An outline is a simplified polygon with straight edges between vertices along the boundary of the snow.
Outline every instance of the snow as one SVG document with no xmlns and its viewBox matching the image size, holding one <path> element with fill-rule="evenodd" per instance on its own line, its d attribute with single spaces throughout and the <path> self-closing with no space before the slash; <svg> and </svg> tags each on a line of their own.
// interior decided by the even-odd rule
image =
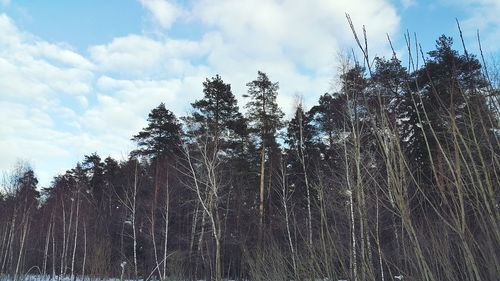
<svg viewBox="0 0 500 281">
<path fill-rule="evenodd" d="M 29 275 L 23 275 L 19 276 L 19 280 L 26 281 L 73 281 L 69 275 L 64 277 L 56 276 L 52 279 L 50 275 L 27 274 Z M 121 281 L 121 278 L 112 278 L 102 279 L 104 278 L 85 276 L 82 280 L 81 276 L 75 277 L 75 281 Z M 5 275 L 0 275 L 0 281 L 9 281 L 13 280 L 13 276 Z M 123 279 L 123 281 L 135 281 L 135 279 Z M 224 279 L 224 281 L 236 281 L 231 279 Z M 153 278 L 148 280 L 152 281 L 159 281 Z M 138 281 L 145 281 L 141 278 L 139 278 Z M 207 280 L 200 279 L 199 281 L 205 281 Z"/>
<path fill-rule="evenodd" d="M 29 274 L 27 275 L 21 275 L 19 280 L 26 281 L 72 281 L 69 275 L 64 277 L 56 276 L 52 279 L 50 275 L 43 275 Z M 109 278 L 105 279 L 86 276 L 82 279 L 82 276 L 77 276 L 74 281 L 122 281 L 118 278 Z M 4 275 L 0 275 L 0 281 L 10 281 L 13 279 L 12 276 Z M 348 281 L 348 279 L 344 279 L 332 280 L 328 278 L 324 278 L 320 279 L 315 279 L 315 281 Z M 394 276 L 394 278 L 399 280 L 403 280 L 403 275 Z M 123 268 L 125 266 L 126 262 L 124 261 L 119 265 Z M 136 281 L 131 279 L 123 279 L 123 281 Z M 224 281 L 236 281 L 231 279 L 224 279 Z M 205 281 L 207 280 L 200 279 L 196 281 Z M 156 279 L 149 279 L 152 281 L 156 281 Z M 143 281 L 143 279 L 138 279 L 138 281 Z M 249 281 L 248 279 L 244 281 Z"/>
<path fill-rule="evenodd" d="M 410 117 L 406 116 L 405 117 L 399 118 L 396 119 L 396 123 L 399 125 L 402 125 L 404 121 L 405 122 L 406 122 L 410 120 Z"/>
<path fill-rule="evenodd" d="M 62 277 L 57 275 L 53 278 L 51 278 L 51 275 L 32 274 L 29 274 L 25 275 L 21 275 L 19 276 L 19 280 L 26 281 L 72 281 L 71 277 L 72 276 L 68 275 Z M 83 278 L 80 276 L 76 276 L 74 281 L 102 281 L 105 279 L 86 276 L 82 279 Z M 9 281 L 13 280 L 13 276 L 7 275 L 0 275 L 0 280 L 3 281 Z M 107 278 L 106 281 L 120 281 L 120 279 L 118 278 Z M 125 279 L 122 281 L 136 281 L 131 279 L 129 280 L 125 280 Z M 138 279 L 139 281 L 143 281 L 142 279 Z"/>
<path fill-rule="evenodd" d="M 413 136 L 413 130 L 403 139 L 403 143 L 404 141 L 405 143 L 410 141 Z"/>
</svg>

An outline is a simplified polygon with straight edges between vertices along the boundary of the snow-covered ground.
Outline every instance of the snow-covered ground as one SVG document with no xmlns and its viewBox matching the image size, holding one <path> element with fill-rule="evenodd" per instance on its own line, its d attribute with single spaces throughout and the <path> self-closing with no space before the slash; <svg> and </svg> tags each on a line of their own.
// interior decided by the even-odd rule
<svg viewBox="0 0 500 281">
<path fill-rule="evenodd" d="M 70 276 L 66 276 L 62 277 L 57 276 L 53 278 L 49 275 L 43 275 L 30 274 L 26 275 L 20 275 L 18 281 L 72 281 Z M 81 278 L 81 276 L 75 277 L 75 281 L 136 281 L 132 279 L 127 279 L 121 280 L 118 278 L 99 278 L 87 276 L 85 278 Z M 0 275 L 0 281 L 13 281 L 13 276 L 7 275 Z M 396 275 L 393 279 L 403 280 L 403 275 Z M 333 281 L 327 278 L 322 279 L 317 279 L 314 281 Z M 338 281 L 348 281 L 348 279 L 339 279 Z M 229 279 L 224 279 L 224 281 L 236 281 Z M 159 281 L 154 279 L 150 279 L 147 281 Z M 143 279 L 138 279 L 137 281 L 143 281 Z M 204 280 L 196 280 L 199 281 L 206 281 Z M 177 281 L 172 279 L 171 281 Z M 294 280 L 289 280 L 292 281 Z"/>
<path fill-rule="evenodd" d="M 43 275 L 30 274 L 26 275 L 21 275 L 18 277 L 18 281 L 72 281 L 71 277 L 69 276 L 65 276 L 61 277 L 57 276 L 53 278 L 52 279 L 50 275 Z M 103 280 L 110 281 L 122 281 L 118 278 L 106 278 L 106 279 L 87 276 L 83 278 L 81 276 L 77 276 L 74 281 L 105 281 Z M 14 277 L 11 275 L 0 275 L 0 281 L 13 281 Z M 134 280 L 121 280 L 124 281 L 136 281 Z M 142 279 L 138 279 L 137 281 L 143 281 Z M 151 279 L 150 279 L 150 281 L 155 281 Z"/>
</svg>

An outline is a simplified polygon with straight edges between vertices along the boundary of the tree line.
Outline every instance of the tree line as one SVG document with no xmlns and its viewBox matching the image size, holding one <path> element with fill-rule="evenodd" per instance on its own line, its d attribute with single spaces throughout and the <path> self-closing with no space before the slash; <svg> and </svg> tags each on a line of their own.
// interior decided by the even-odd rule
<svg viewBox="0 0 500 281">
<path fill-rule="evenodd" d="M 202 279 L 299 280 L 317 278 L 360 280 L 493 280 L 500 275 L 500 229 L 498 91 L 485 74 L 478 58 L 464 50 L 463 55 L 454 49 L 452 38 L 441 36 L 427 56 L 414 54 L 425 62 L 418 68 L 411 58 L 408 68 L 395 56 L 345 64 L 340 76 L 338 91 L 321 95 L 315 106 L 306 109 L 299 100 L 292 118 L 287 121 L 276 100 L 280 85 L 263 72 L 247 84 L 245 114 L 240 108 L 229 84 L 218 75 L 203 81 L 203 97 L 193 102 L 190 114 L 179 118 L 162 103 L 149 113 L 147 126 L 131 138 L 138 145 L 126 161 L 90 154 L 65 173 L 55 177 L 49 187 L 40 190 L 33 170 L 28 166 L 21 166 L 3 181 L 4 190 L 0 195 L 0 273 L 17 280 L 28 273 L 47 275 L 52 278 L 117 277 L 122 279 L 197 280 Z"/>
</svg>

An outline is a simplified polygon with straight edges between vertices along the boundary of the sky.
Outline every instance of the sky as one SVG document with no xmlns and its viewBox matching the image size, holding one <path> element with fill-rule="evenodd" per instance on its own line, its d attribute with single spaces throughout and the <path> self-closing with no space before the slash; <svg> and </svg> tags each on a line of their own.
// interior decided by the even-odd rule
<svg viewBox="0 0 500 281">
<path fill-rule="evenodd" d="M 188 115 L 191 102 L 202 97 L 202 81 L 218 74 L 230 85 L 242 108 L 245 103 L 246 83 L 255 79 L 259 70 L 266 72 L 271 80 L 280 83 L 278 103 L 290 115 L 299 96 L 307 106 L 313 105 L 321 94 L 334 90 L 341 58 L 357 49 L 344 14 L 350 15 L 359 34 L 364 24 L 367 32 L 370 56 L 389 56 L 391 52 L 387 39 L 388 34 L 403 62 L 406 55 L 404 33 L 416 34 L 424 52 L 432 50 L 436 39 L 442 34 L 455 37 L 455 49 L 461 50 L 455 18 L 460 21 L 468 50 L 477 54 L 476 31 L 480 31 L 484 54 L 490 59 L 500 56 L 500 0 L 299 0 L 91 0 L 41 1 L 19 0 L 0 0 L 0 171 L 7 172 L 19 161 L 28 162 L 33 167 L 42 187 L 48 187 L 53 177 L 73 167 L 87 155 L 97 152 L 102 158 L 110 156 L 123 161 L 135 146 L 129 139 L 147 125 L 147 114 L 162 101 L 178 116 Z"/>
</svg>

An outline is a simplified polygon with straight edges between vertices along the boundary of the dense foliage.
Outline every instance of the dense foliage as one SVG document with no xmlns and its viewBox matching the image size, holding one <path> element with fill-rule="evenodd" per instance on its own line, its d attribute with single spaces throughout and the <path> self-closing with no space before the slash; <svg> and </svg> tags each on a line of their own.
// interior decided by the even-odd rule
<svg viewBox="0 0 500 281">
<path fill-rule="evenodd" d="M 248 83 L 246 114 L 241 113 L 231 87 L 218 75 L 203 82 L 203 98 L 192 103 L 192 113 L 179 119 L 162 103 L 149 114 L 147 126 L 131 139 L 138 145 L 127 161 L 120 162 L 94 154 L 88 155 L 74 168 L 55 178 L 49 188 L 38 190 L 35 174 L 29 167 L 20 167 L 4 184 L 5 192 L 0 193 L 0 272 L 18 278 L 29 271 L 53 276 L 88 276 L 166 279 L 170 277 L 192 279 L 249 278 L 253 280 L 300 280 L 314 278 L 361 280 L 494 280 L 500 276 L 500 194 L 499 190 L 500 158 L 497 92 L 482 74 L 480 62 L 471 54 L 460 54 L 452 48 L 452 38 L 441 36 L 420 70 L 408 71 L 397 58 L 376 58 L 372 70 L 357 64 L 349 65 L 340 77 L 339 92 L 322 94 L 317 104 L 307 111 L 299 102 L 291 120 L 285 120 L 276 100 L 280 86 L 259 70 L 256 79 Z"/>
</svg>

